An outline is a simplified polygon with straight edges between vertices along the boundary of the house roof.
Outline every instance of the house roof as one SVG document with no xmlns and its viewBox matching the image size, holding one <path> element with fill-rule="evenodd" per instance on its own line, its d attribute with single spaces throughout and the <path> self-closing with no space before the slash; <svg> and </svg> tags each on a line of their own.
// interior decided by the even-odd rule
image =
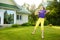
<svg viewBox="0 0 60 40">
<path fill-rule="evenodd" d="M 18 12 L 26 14 L 30 14 L 30 12 L 26 9 L 23 7 L 19 6 L 19 9 L 17 6 L 13 5 L 6 4 L 2 3 L 0 3 L 0 9 L 5 9 L 12 10 L 16 10 Z"/>
<path fill-rule="evenodd" d="M 0 10 L 2 8 L 6 9 L 17 10 L 19 9 L 17 6 L 13 5 L 6 4 L 2 3 L 0 3 Z"/>
<path fill-rule="evenodd" d="M 19 11 L 18 9 L 18 12 L 27 14 L 31 14 L 31 12 L 29 12 L 26 8 L 22 7 L 21 6 Z"/>
</svg>

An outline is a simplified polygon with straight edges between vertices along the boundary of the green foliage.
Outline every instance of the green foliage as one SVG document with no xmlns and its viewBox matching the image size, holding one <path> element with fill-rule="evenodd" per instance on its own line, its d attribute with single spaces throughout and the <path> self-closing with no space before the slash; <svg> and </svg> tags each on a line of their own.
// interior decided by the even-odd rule
<svg viewBox="0 0 60 40">
<path fill-rule="evenodd" d="M 27 22 L 29 23 L 25 23 L 20 26 L 35 26 L 35 25 L 34 21 L 33 23 L 29 22 L 31 23 Z"/>
<path fill-rule="evenodd" d="M 48 25 L 49 23 L 49 21 L 47 20 L 45 20 L 44 25 Z"/>
<path fill-rule="evenodd" d="M 48 5 L 46 9 L 51 11 L 47 14 L 46 15 L 45 25 L 51 24 L 54 25 L 60 25 L 60 2 L 58 2 L 55 0 L 51 2 L 48 4 Z M 29 24 L 31 25 L 35 25 L 36 21 L 38 18 L 39 17 L 34 15 L 35 10 L 31 10 L 31 13 L 33 14 L 29 15 Z"/>
<path fill-rule="evenodd" d="M 25 23 L 20 26 L 30 26 L 30 24 L 29 23 Z"/>
<path fill-rule="evenodd" d="M 38 18 L 38 16 L 34 14 L 35 12 L 35 10 L 31 10 L 31 15 L 29 15 L 29 24 L 33 26 L 35 25 L 36 21 Z"/>
<path fill-rule="evenodd" d="M 60 2 L 54 1 L 50 3 L 51 4 L 47 6 L 47 9 L 51 10 L 50 11 L 50 13 L 46 15 L 46 17 L 50 24 L 56 25 L 60 25 L 60 21 L 59 23 L 60 19 L 59 16 L 60 18 Z"/>
<path fill-rule="evenodd" d="M 10 27 L 16 28 L 20 26 L 19 24 L 12 24 L 12 26 Z"/>
</svg>

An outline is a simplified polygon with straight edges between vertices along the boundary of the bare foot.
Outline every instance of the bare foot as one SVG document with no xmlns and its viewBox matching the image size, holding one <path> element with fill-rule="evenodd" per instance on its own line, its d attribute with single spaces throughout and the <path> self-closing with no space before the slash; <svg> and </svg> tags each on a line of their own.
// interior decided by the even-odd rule
<svg viewBox="0 0 60 40">
<path fill-rule="evenodd" d="M 32 34 L 35 34 L 35 31 L 33 31 Z"/>
<path fill-rule="evenodd" d="M 44 36 L 42 36 L 42 39 L 44 39 Z"/>
</svg>

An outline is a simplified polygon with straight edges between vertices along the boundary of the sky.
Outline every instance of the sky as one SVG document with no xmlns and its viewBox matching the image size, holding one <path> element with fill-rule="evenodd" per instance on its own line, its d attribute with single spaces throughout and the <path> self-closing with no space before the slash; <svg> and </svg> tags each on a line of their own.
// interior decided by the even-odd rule
<svg viewBox="0 0 60 40">
<path fill-rule="evenodd" d="M 10 14 L 14 14 L 15 12 L 16 11 L 7 10 L 7 13 Z"/>
<path fill-rule="evenodd" d="M 37 8 L 37 6 L 42 2 L 42 0 L 14 0 L 17 4 L 21 6 L 22 5 L 25 3 L 28 3 L 30 5 L 35 4 Z M 43 1 L 45 2 L 47 1 L 45 0 Z"/>
</svg>

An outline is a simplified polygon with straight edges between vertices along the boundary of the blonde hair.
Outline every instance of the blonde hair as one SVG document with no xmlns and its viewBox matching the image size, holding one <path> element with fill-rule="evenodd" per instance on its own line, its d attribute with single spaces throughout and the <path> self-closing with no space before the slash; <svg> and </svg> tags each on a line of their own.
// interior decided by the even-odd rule
<svg viewBox="0 0 60 40">
<path fill-rule="evenodd" d="M 37 9 L 41 10 L 40 7 L 42 6 L 45 11 L 45 7 L 43 5 L 39 5 Z"/>
<path fill-rule="evenodd" d="M 35 11 L 35 15 L 38 15 L 38 13 L 41 9 L 39 8 L 42 6 L 45 11 L 45 7 L 42 5 L 39 5 L 37 9 Z"/>
</svg>

